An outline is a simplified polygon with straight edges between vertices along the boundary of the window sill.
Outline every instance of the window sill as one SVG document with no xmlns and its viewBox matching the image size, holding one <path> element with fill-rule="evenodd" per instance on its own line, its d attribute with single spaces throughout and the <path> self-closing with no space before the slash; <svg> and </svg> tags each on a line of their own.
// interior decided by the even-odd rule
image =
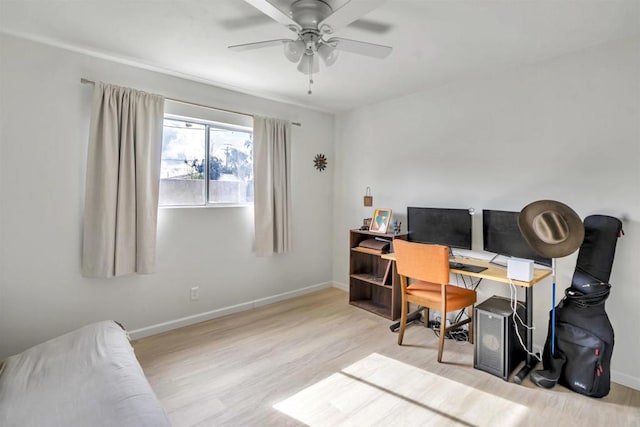
<svg viewBox="0 0 640 427">
<path fill-rule="evenodd" d="M 200 205 L 171 205 L 159 206 L 159 209 L 199 209 L 220 208 L 242 208 L 253 207 L 253 203 L 244 204 L 224 203 L 214 203 L 216 204 Z"/>
</svg>

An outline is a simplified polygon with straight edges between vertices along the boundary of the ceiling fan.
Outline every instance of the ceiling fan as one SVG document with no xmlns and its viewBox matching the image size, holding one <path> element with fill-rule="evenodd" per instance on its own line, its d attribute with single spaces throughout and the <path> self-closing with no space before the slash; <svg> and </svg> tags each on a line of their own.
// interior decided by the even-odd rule
<svg viewBox="0 0 640 427">
<path fill-rule="evenodd" d="M 336 30 L 353 22 L 385 2 L 387 0 L 349 0 L 340 7 L 334 10 L 328 2 L 321 0 L 295 0 L 290 7 L 290 12 L 286 13 L 276 7 L 267 0 L 244 0 L 266 15 L 285 26 L 297 34 L 297 39 L 277 39 L 229 46 L 231 50 L 240 51 L 249 50 L 280 45 L 284 46 L 284 54 L 291 61 L 298 64 L 297 70 L 309 76 L 309 89 L 307 93 L 311 94 L 312 75 L 319 71 L 319 56 L 327 67 L 335 63 L 340 50 L 376 58 L 384 58 L 391 53 L 392 47 L 336 37 L 325 39 L 325 36 L 330 35 Z"/>
</svg>

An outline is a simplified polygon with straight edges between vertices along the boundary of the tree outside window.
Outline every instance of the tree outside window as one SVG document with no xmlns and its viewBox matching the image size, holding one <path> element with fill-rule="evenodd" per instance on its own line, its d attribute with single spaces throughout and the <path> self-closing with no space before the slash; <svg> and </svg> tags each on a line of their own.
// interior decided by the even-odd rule
<svg viewBox="0 0 640 427">
<path fill-rule="evenodd" d="M 253 153 L 252 132 L 248 129 L 225 125 L 166 118 L 164 124 L 160 194 L 160 206 L 193 206 L 253 203 Z"/>
</svg>

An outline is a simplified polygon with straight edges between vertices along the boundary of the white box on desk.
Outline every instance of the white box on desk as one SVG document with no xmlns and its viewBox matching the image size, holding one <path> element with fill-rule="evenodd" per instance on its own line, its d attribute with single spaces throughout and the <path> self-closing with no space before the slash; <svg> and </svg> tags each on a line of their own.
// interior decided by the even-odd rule
<svg viewBox="0 0 640 427">
<path fill-rule="evenodd" d="M 513 258 L 508 259 L 507 266 L 507 277 L 514 280 L 529 282 L 533 279 L 534 261 L 529 259 L 524 259 L 512 257 Z"/>
</svg>

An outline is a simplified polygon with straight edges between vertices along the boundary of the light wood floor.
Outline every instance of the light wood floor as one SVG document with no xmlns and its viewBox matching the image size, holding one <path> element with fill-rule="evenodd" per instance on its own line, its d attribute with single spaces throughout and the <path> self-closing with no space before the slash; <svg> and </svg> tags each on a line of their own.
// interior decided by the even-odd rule
<svg viewBox="0 0 640 427">
<path fill-rule="evenodd" d="M 390 321 L 349 305 L 347 293 L 334 288 L 142 339 L 133 343 L 138 358 L 154 390 L 175 426 L 298 426 L 304 424 L 273 409 L 273 405 L 374 353 L 406 363 L 423 370 L 528 407 L 528 416 L 518 425 L 545 426 L 640 426 L 640 392 L 614 383 L 609 395 L 602 399 L 588 398 L 558 386 L 551 390 L 538 388 L 527 380 L 519 386 L 473 368 L 472 344 L 446 341 L 442 364 L 436 363 L 437 339 L 433 332 L 417 324 L 407 327 L 403 347 L 396 344 L 397 335 L 389 330 Z M 486 412 L 495 409 L 487 405 Z"/>
</svg>

